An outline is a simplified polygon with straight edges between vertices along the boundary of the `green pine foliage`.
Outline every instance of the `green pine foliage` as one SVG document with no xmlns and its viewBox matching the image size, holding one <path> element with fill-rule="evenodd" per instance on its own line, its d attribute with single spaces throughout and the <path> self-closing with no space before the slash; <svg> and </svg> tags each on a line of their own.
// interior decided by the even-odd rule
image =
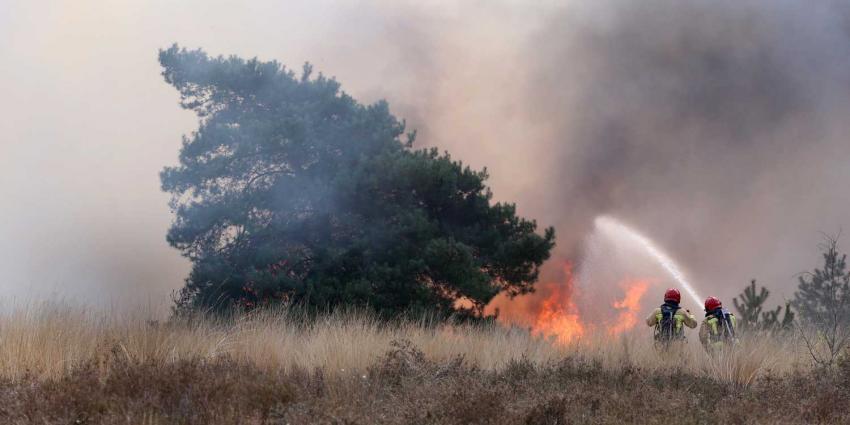
<svg viewBox="0 0 850 425">
<path fill-rule="evenodd" d="M 806 273 L 800 277 L 798 290 L 795 294 L 795 306 L 805 320 L 817 325 L 831 325 L 846 326 L 850 325 L 850 273 L 846 269 L 846 255 L 838 253 L 837 238 L 829 238 L 824 248 L 822 268 L 815 268 L 813 272 Z"/>
<path fill-rule="evenodd" d="M 850 340 L 850 273 L 846 269 L 846 254 L 839 254 L 837 237 L 828 237 L 827 242 L 823 247 L 823 266 L 800 277 L 798 290 L 795 294 L 795 306 L 808 326 L 799 328 L 800 334 L 815 364 L 824 367 L 832 367 L 841 361 L 845 361 Z"/>
<path fill-rule="evenodd" d="M 784 314 L 782 306 L 778 306 L 774 309 L 769 311 L 762 311 L 765 303 L 770 294 L 769 290 L 763 286 L 756 292 L 756 280 L 753 279 L 748 287 L 737 297 L 733 301 L 735 307 L 739 314 L 741 321 L 742 328 L 751 331 L 769 331 L 774 332 L 783 331 L 787 331 L 791 329 L 796 314 L 791 310 L 790 302 L 786 302 L 784 308 Z M 781 320 L 779 314 L 783 313 Z"/>
<path fill-rule="evenodd" d="M 435 149 L 413 150 L 414 135 L 390 113 L 385 101 L 364 106 L 342 91 L 335 80 L 313 75 L 311 65 L 305 65 L 300 77 L 277 63 L 209 56 L 200 50 L 189 51 L 175 45 L 158 53 L 165 80 L 180 92 L 182 106 L 198 114 L 200 128 L 184 138 L 178 164 L 161 172 L 162 189 L 172 195 L 170 204 L 176 216 L 166 240 L 192 261 L 192 270 L 176 300 L 178 308 L 227 308 L 236 305 L 247 307 L 279 302 L 294 302 L 321 309 L 342 305 L 367 305 L 386 317 L 404 312 L 460 313 L 481 317 L 485 305 L 500 291 L 512 296 L 531 292 L 541 264 L 547 259 L 554 244 L 554 229 L 548 228 L 538 235 L 536 223 L 517 216 L 513 204 L 492 203 L 485 171 L 475 171 Z"/>
</svg>

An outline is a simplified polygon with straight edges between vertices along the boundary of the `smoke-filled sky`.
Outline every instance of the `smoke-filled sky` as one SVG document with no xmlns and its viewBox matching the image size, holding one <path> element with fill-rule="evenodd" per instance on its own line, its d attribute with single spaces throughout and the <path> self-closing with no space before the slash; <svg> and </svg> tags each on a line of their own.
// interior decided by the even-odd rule
<svg viewBox="0 0 850 425">
<path fill-rule="evenodd" d="M 345 90 L 364 103 L 386 98 L 394 112 L 419 131 L 418 146 L 437 146 L 476 168 L 488 166 L 496 199 L 517 202 L 520 213 L 557 228 L 559 248 L 550 268 L 555 276 L 562 260 L 578 261 L 595 216 L 608 213 L 642 230 L 676 259 L 704 294 L 734 297 L 752 276 L 790 298 L 798 273 L 818 263 L 821 232 L 833 233 L 850 224 L 850 119 L 850 6 L 847 2 L 737 1 L 688 2 L 674 1 L 545 2 L 503 1 L 432 2 L 364 1 L 81 0 L 76 2 L 5 0 L 0 11 L 0 298 L 50 294 L 87 301 L 166 303 L 169 292 L 180 286 L 189 266 L 163 239 L 171 218 L 157 175 L 164 165 L 176 164 L 181 136 L 197 126 L 194 115 L 178 108 L 178 94 L 161 80 L 156 50 L 176 43 L 218 54 L 275 59 L 297 70 L 305 60 L 342 83 Z"/>
</svg>

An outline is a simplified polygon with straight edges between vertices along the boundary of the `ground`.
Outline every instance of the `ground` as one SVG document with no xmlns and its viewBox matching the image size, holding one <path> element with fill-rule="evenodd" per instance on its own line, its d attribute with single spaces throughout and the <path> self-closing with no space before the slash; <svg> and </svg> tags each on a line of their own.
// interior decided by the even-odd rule
<svg viewBox="0 0 850 425">
<path fill-rule="evenodd" d="M 0 422 L 20 424 L 306 424 L 491 424 L 850 423 L 850 362 L 842 361 L 830 369 L 815 368 L 805 361 L 805 352 L 795 351 L 794 337 L 752 339 L 727 357 L 709 358 L 696 345 L 676 356 L 675 362 L 657 354 L 639 330 L 632 337 L 562 346 L 524 331 L 496 326 L 456 325 L 424 322 L 382 323 L 362 315 L 339 315 L 308 320 L 284 314 L 162 323 L 55 310 L 5 317 L 0 328 Z"/>
</svg>

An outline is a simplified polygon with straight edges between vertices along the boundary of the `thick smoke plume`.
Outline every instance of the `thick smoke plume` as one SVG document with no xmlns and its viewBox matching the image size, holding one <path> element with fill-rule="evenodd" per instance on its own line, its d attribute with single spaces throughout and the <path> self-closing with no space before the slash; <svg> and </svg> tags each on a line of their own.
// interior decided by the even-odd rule
<svg viewBox="0 0 850 425">
<path fill-rule="evenodd" d="M 788 290 L 794 275 L 811 264 L 819 230 L 836 231 L 850 211 L 847 195 L 840 192 L 850 177 L 850 151 L 845 129 L 850 79 L 847 4 L 806 5 L 795 2 L 617 2 L 591 19 L 576 20 L 567 12 L 554 18 L 531 40 L 551 47 L 542 55 L 532 55 L 535 72 L 530 92 L 537 99 L 530 106 L 557 145 L 550 155 L 559 166 L 543 167 L 552 172 L 542 180 L 564 185 L 556 190 L 547 211 L 560 210 L 561 246 L 571 252 L 570 236 L 579 236 L 596 214 L 613 213 L 641 226 L 649 235 L 659 238 L 672 254 L 689 269 L 703 292 L 732 297 L 750 276 L 759 277 L 767 284 Z"/>
<path fill-rule="evenodd" d="M 155 50 L 175 42 L 220 54 L 277 59 L 296 69 L 307 59 L 319 70 L 337 77 L 348 92 L 366 103 L 385 97 L 398 115 L 419 131 L 419 146 L 438 146 L 475 167 L 488 167 L 497 200 L 517 201 L 520 213 L 558 229 L 558 253 L 543 281 L 559 282 L 565 262 L 580 264 L 595 216 L 608 213 L 640 228 L 680 262 L 703 292 L 730 298 L 754 276 L 789 298 L 798 273 L 815 264 L 820 231 L 835 232 L 850 219 L 850 145 L 845 117 L 850 110 L 850 5 L 841 2 L 745 1 L 683 2 L 657 0 L 567 3 L 527 2 L 408 3 L 404 2 L 259 2 L 237 5 L 196 1 L 182 2 L 83 2 L 73 8 L 16 3 L 14 18 L 1 27 L 4 70 L 3 132 L 0 194 L 11 205 L 2 212 L 0 262 L 8 275 L 3 291 L 20 294 L 21 287 L 86 288 L 93 298 L 134 288 L 155 288 L 154 299 L 179 286 L 187 268 L 163 241 L 170 215 L 155 178 L 161 167 L 175 163 L 181 135 L 196 127 L 192 117 L 178 110 L 176 96 L 160 79 Z M 658 280 L 663 287 L 665 275 L 632 277 Z"/>
</svg>

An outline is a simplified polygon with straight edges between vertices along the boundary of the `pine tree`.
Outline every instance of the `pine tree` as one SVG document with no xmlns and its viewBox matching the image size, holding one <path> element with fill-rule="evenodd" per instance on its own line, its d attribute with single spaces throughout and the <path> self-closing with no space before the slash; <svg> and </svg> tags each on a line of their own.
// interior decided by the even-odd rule
<svg viewBox="0 0 850 425">
<path fill-rule="evenodd" d="M 763 312 L 764 304 L 771 293 L 766 287 L 762 286 L 758 292 L 756 290 L 756 280 L 753 279 L 748 287 L 744 289 L 743 293 L 734 299 L 733 302 L 738 312 L 742 322 L 742 328 L 751 331 L 765 331 L 776 332 L 790 329 L 794 319 L 795 315 L 790 307 L 790 303 L 786 302 L 784 309 L 784 314 L 780 322 L 779 315 L 783 311 L 783 306 L 777 306 L 774 310 Z"/>
<path fill-rule="evenodd" d="M 737 296 L 733 301 L 735 307 L 739 314 L 742 328 L 747 329 L 753 329 L 757 327 L 764 303 L 769 295 L 769 290 L 762 286 L 760 292 L 756 295 L 756 280 L 752 279 L 749 287 L 745 288 L 742 294 L 739 295 L 741 301 L 739 302 Z"/>
<path fill-rule="evenodd" d="M 483 315 L 483 307 L 499 292 L 512 296 L 532 291 L 540 268 L 555 243 L 552 227 L 538 235 L 536 222 L 517 216 L 514 204 L 493 203 L 486 172 L 473 170 L 436 149 L 412 150 L 414 135 L 390 112 L 386 101 L 364 106 L 340 90 L 340 84 L 305 66 L 300 78 L 277 63 L 209 56 L 200 50 L 190 51 L 175 46 L 159 52 L 165 80 L 180 92 L 182 106 L 197 113 L 200 128 L 184 138 L 178 165 L 162 170 L 162 188 L 171 195 L 171 206 L 176 216 L 167 236 L 168 242 L 192 261 L 192 270 L 176 302 L 182 307 L 220 308 L 291 302 L 322 310 L 339 305 L 366 305 L 385 317 L 407 312 Z"/>
<path fill-rule="evenodd" d="M 798 290 L 795 294 L 795 307 L 806 321 L 821 325 L 834 322 L 844 325 L 850 324 L 850 274 L 846 270 L 846 255 L 838 253 L 837 239 L 829 239 L 823 254 L 824 263 L 823 268 L 815 270 L 800 277 Z"/>
<path fill-rule="evenodd" d="M 792 310 L 790 301 L 786 301 L 784 308 L 784 313 L 780 322 L 779 317 L 779 313 L 783 311 L 783 306 L 777 306 L 774 310 L 763 313 L 762 318 L 763 328 L 774 330 L 781 330 L 783 331 L 791 329 L 796 315 Z"/>
<path fill-rule="evenodd" d="M 803 318 L 815 331 L 815 337 L 811 337 L 806 332 L 801 332 L 813 358 L 817 363 L 826 366 L 832 365 L 845 348 L 850 337 L 850 272 L 846 272 L 846 255 L 838 253 L 837 238 L 828 238 L 823 253 L 823 267 L 815 270 L 800 277 L 798 290 L 795 294 L 794 306 Z"/>
</svg>

